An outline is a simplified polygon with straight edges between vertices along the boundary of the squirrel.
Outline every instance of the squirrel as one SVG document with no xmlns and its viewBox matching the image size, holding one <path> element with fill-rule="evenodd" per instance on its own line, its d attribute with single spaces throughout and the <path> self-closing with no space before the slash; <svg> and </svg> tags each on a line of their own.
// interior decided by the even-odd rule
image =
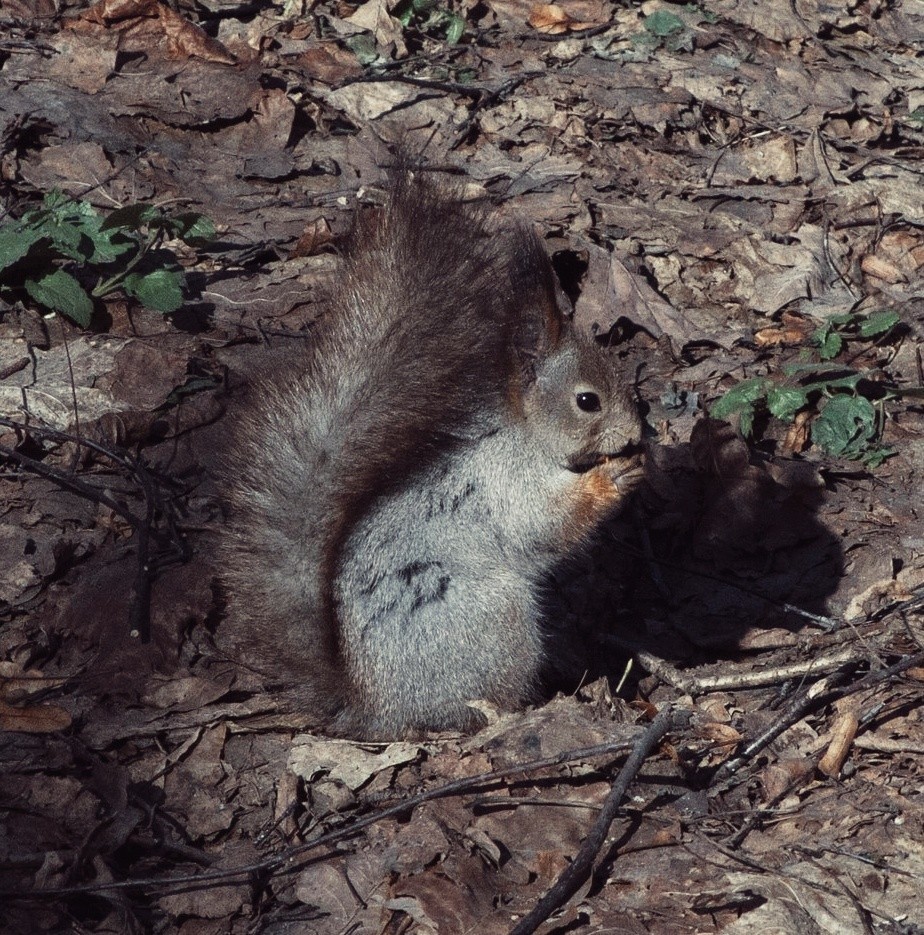
<svg viewBox="0 0 924 935">
<path fill-rule="evenodd" d="M 597 527 L 621 507 L 642 476 L 641 421 L 628 386 L 592 339 L 578 336 L 560 311 L 560 286 L 538 234 L 524 224 L 501 226 L 485 206 L 405 168 L 394 171 L 384 209 L 359 211 L 345 254 L 342 275 L 309 348 L 256 383 L 234 435 L 226 465 L 231 519 L 221 555 L 233 645 L 239 658 L 286 686 L 322 729 L 334 734 L 384 740 L 444 729 L 473 730 L 485 721 L 473 700 L 512 710 L 534 699 L 547 653 L 543 593 L 550 570 L 580 551 Z"/>
</svg>

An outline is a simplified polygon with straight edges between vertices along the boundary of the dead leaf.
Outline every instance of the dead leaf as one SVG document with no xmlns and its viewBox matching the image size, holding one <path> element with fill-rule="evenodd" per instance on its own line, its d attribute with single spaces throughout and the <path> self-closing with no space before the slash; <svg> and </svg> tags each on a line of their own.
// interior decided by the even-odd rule
<svg viewBox="0 0 924 935">
<path fill-rule="evenodd" d="M 353 14 L 346 18 L 347 23 L 372 33 L 378 46 L 385 49 L 392 45 L 395 49 L 395 59 L 406 58 L 407 52 L 403 36 L 403 28 L 400 22 L 392 16 L 387 0 L 367 0 Z"/>
<path fill-rule="evenodd" d="M 181 60 L 194 57 L 210 62 L 228 65 L 236 64 L 236 58 L 218 41 L 167 5 L 156 0 L 102 0 L 71 22 L 71 29 L 86 31 L 99 27 L 116 31 L 120 38 L 119 48 L 123 52 L 142 51 L 149 56 L 158 54 L 167 59 Z"/>
<path fill-rule="evenodd" d="M 23 733 L 51 733 L 64 730 L 70 727 L 72 722 L 71 715 L 64 709 L 56 705 L 49 704 L 24 707 L 13 707 L 0 700 L 0 730 Z"/>
<path fill-rule="evenodd" d="M 49 146 L 42 150 L 29 172 L 30 179 L 34 184 L 49 188 L 57 188 L 76 197 L 81 197 L 96 190 L 102 181 L 112 176 L 114 167 L 109 160 L 103 147 L 95 142 L 69 142 L 61 145 Z"/>
<path fill-rule="evenodd" d="M 333 233 L 327 219 L 322 216 L 307 225 L 290 254 L 290 258 L 304 257 L 314 255 L 324 246 L 333 240 Z"/>
<path fill-rule="evenodd" d="M 572 18 L 561 6 L 554 4 L 536 4 L 530 11 L 527 23 L 544 34 L 557 35 L 575 31 L 585 30 L 592 27 L 593 23 L 579 21 Z"/>
<path fill-rule="evenodd" d="M 118 35 L 112 34 L 97 34 L 92 37 L 82 36 L 72 31 L 64 31 L 50 40 L 56 53 L 48 64 L 48 77 L 92 95 L 102 89 L 115 69 L 119 47 Z"/>
<path fill-rule="evenodd" d="M 808 335 L 815 327 L 803 317 L 784 311 L 780 325 L 759 330 L 754 337 L 755 343 L 760 347 L 775 346 L 789 346 L 802 344 Z"/>
<path fill-rule="evenodd" d="M 355 55 L 335 42 L 325 42 L 308 49 L 298 57 L 299 64 L 304 67 L 308 74 L 329 85 L 338 85 L 346 79 L 362 74 L 362 69 Z"/>
<path fill-rule="evenodd" d="M 392 743 L 381 749 L 369 750 L 356 743 L 339 740 L 330 740 L 303 735 L 294 742 L 289 755 L 288 767 L 292 772 L 310 782 L 320 774 L 344 784 L 347 788 L 355 791 L 361 788 L 378 773 L 415 760 L 420 754 L 420 745 L 412 743 Z"/>
<path fill-rule="evenodd" d="M 589 259 L 587 275 L 575 307 L 574 319 L 578 329 L 587 334 L 607 334 L 619 318 L 624 316 L 656 337 L 667 334 L 680 345 L 705 338 L 704 333 L 686 316 L 663 300 L 642 278 L 631 273 L 616 255 L 594 245 L 587 245 Z"/>
<path fill-rule="evenodd" d="M 779 800 L 793 789 L 806 781 L 813 775 L 815 768 L 815 762 L 810 757 L 797 757 L 799 758 L 779 759 L 764 769 L 761 774 L 761 779 L 764 792 L 764 801 L 770 802 Z"/>
<path fill-rule="evenodd" d="M 810 443 L 810 429 L 813 413 L 806 411 L 797 413 L 792 424 L 788 427 L 782 443 L 782 450 L 789 454 L 796 454 L 806 450 Z"/>
<path fill-rule="evenodd" d="M 893 284 L 906 281 L 906 278 L 897 265 L 882 257 L 872 254 L 863 258 L 861 265 L 863 272 L 869 275 Z"/>
</svg>

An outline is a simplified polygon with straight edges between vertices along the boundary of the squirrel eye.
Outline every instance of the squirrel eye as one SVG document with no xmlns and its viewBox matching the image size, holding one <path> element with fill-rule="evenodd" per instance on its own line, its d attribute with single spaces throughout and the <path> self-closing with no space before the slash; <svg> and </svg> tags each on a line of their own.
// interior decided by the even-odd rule
<svg viewBox="0 0 924 935">
<path fill-rule="evenodd" d="M 585 412 L 596 412 L 600 411 L 601 407 L 599 396 L 595 393 L 591 392 L 580 392 L 576 394 L 576 402 L 579 409 Z"/>
</svg>

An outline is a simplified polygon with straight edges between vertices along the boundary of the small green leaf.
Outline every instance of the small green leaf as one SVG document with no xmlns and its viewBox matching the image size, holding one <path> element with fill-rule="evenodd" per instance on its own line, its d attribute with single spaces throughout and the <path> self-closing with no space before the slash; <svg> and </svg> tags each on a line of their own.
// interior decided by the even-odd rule
<svg viewBox="0 0 924 935">
<path fill-rule="evenodd" d="M 14 222 L 0 227 L 0 274 L 6 268 L 15 263 L 27 254 L 33 245 L 43 238 L 43 234 L 33 227 Z"/>
<path fill-rule="evenodd" d="M 448 20 L 448 24 L 446 28 L 446 40 L 449 45 L 454 46 L 460 41 L 464 33 L 466 23 L 463 17 L 456 14 L 450 14 Z"/>
<path fill-rule="evenodd" d="M 847 312 L 831 316 L 828 320 L 828 324 L 834 326 L 844 326 L 853 324 L 857 320 L 858 316 L 855 312 Z"/>
<path fill-rule="evenodd" d="M 184 283 L 183 272 L 176 270 L 159 269 L 148 273 L 131 273 L 123 280 L 123 286 L 126 292 L 135 297 L 146 307 L 166 313 L 173 312 L 181 306 L 183 301 L 182 290 Z"/>
<path fill-rule="evenodd" d="M 909 113 L 905 120 L 917 129 L 924 129 L 924 106 L 919 106 L 913 111 Z"/>
<path fill-rule="evenodd" d="M 782 421 L 791 422 L 798 410 L 806 406 L 808 402 L 806 389 L 800 389 L 776 386 L 767 391 L 767 404 L 771 414 Z"/>
<path fill-rule="evenodd" d="M 876 436 L 876 416 L 874 407 L 867 399 L 857 396 L 839 395 L 830 399 L 812 426 L 812 441 L 828 453 L 834 456 L 854 459 L 862 456 Z"/>
<path fill-rule="evenodd" d="M 52 211 L 65 207 L 71 203 L 71 198 L 59 189 L 55 188 L 46 193 L 43 199 L 43 208 Z"/>
<path fill-rule="evenodd" d="M 879 467 L 886 459 L 893 456 L 897 453 L 893 448 L 881 447 L 869 448 L 862 456 L 863 463 L 868 467 L 873 468 Z"/>
<path fill-rule="evenodd" d="M 133 235 L 127 233 L 121 228 L 97 232 L 93 238 L 94 252 L 90 262 L 99 263 L 110 263 L 127 253 L 131 251 L 136 251 L 140 249 L 140 245 Z"/>
<path fill-rule="evenodd" d="M 753 433 L 753 425 L 755 413 L 755 408 L 753 406 L 741 410 L 739 414 L 739 420 L 738 425 L 740 433 L 746 438 L 750 438 Z"/>
<path fill-rule="evenodd" d="M 824 360 L 830 360 L 834 358 L 839 354 L 843 347 L 843 338 L 837 331 L 829 331 L 820 343 L 819 356 Z"/>
<path fill-rule="evenodd" d="M 815 344 L 819 345 L 823 344 L 827 336 L 833 328 L 829 323 L 827 323 L 816 328 L 811 337 L 811 339 Z"/>
<path fill-rule="evenodd" d="M 399 0 L 389 11 L 391 16 L 399 21 L 404 26 L 408 26 L 414 16 L 415 10 L 412 0 Z"/>
<path fill-rule="evenodd" d="M 92 243 L 78 226 L 68 221 L 57 219 L 53 219 L 41 226 L 42 232 L 49 237 L 54 248 L 66 257 L 79 261 L 87 259 L 92 253 Z"/>
<path fill-rule="evenodd" d="M 719 400 L 711 406 L 710 415 L 716 418 L 727 418 L 734 414 L 738 415 L 740 432 L 747 438 L 752 434 L 755 411 L 757 401 L 764 397 L 773 384 L 769 378 L 763 377 L 755 377 L 743 381 L 731 389 Z"/>
<path fill-rule="evenodd" d="M 61 313 L 83 327 L 87 327 L 92 316 L 93 306 L 90 297 L 73 276 L 61 269 L 55 271 L 37 279 L 28 279 L 25 283 L 26 290 L 32 298 L 46 308 Z"/>
<path fill-rule="evenodd" d="M 880 311 L 868 315 L 865 320 L 861 321 L 859 327 L 859 333 L 862 337 L 867 338 L 873 337 L 887 332 L 896 324 L 900 321 L 900 317 L 895 311 Z"/>
<path fill-rule="evenodd" d="M 644 29 L 653 35 L 660 38 L 664 38 L 685 29 L 685 24 L 678 16 L 665 10 L 658 10 L 645 18 L 643 23 Z"/>
<path fill-rule="evenodd" d="M 723 397 L 714 403 L 711 408 L 711 415 L 717 418 L 724 418 L 748 408 L 752 408 L 755 402 L 766 395 L 773 382 L 768 377 L 755 377 L 744 380 L 726 392 Z"/>
<path fill-rule="evenodd" d="M 177 237 L 189 244 L 205 243 L 214 239 L 216 235 L 216 229 L 212 220 L 203 214 L 191 212 L 178 215 L 168 220 Z"/>
</svg>

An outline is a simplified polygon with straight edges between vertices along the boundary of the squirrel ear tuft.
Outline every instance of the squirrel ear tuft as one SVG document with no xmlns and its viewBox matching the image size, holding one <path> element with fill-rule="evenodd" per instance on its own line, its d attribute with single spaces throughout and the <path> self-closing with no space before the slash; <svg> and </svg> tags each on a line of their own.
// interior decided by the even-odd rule
<svg viewBox="0 0 924 935">
<path fill-rule="evenodd" d="M 513 235 L 510 270 L 511 300 L 513 305 L 514 337 L 512 344 L 524 377 L 528 381 L 535 377 L 535 360 L 547 357 L 560 342 L 565 326 L 563 311 L 559 302 L 560 291 L 552 264 L 538 235 L 531 228 L 521 227 Z"/>
</svg>

